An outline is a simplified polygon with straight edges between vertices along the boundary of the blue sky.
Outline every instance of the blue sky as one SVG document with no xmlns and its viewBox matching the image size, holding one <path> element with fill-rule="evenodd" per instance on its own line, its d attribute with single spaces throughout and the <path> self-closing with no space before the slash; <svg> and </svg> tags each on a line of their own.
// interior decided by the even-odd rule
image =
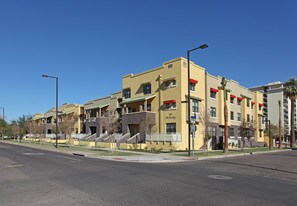
<svg viewBox="0 0 297 206">
<path fill-rule="evenodd" d="M 131 73 L 138 73 L 158 66 L 168 60 L 182 56 L 186 57 L 186 51 L 205 43 L 209 44 L 209 49 L 191 52 L 191 59 L 196 63 L 206 68 L 209 73 L 236 80 L 243 86 L 250 87 L 277 81 L 284 81 L 296 75 L 297 63 L 296 49 L 297 45 L 297 2 L 292 0 L 259 1 L 255 0 L 210 0 L 206 1 L 198 0 L 153 0 L 149 1 L 129 0 L 111 0 L 107 1 L 99 0 L 28 0 L 24 1 L 8 0 L 0 0 L 0 82 L 1 88 L 0 107 L 5 107 L 6 119 L 10 120 L 15 119 L 24 114 L 33 114 L 46 111 L 55 106 L 55 80 L 40 77 L 44 73 L 59 77 L 59 104 L 68 103 L 85 103 L 89 100 L 99 98 L 121 90 L 121 76 Z"/>
</svg>

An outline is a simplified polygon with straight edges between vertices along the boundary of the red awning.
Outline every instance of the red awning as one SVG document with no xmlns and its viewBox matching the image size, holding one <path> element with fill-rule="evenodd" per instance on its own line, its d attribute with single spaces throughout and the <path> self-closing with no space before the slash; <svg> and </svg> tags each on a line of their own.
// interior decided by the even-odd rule
<svg viewBox="0 0 297 206">
<path fill-rule="evenodd" d="M 212 88 L 210 88 L 210 91 L 213 92 L 218 92 L 218 89 Z"/>
<path fill-rule="evenodd" d="M 265 104 L 260 103 L 259 102 L 259 106 L 261 107 Z"/>
<path fill-rule="evenodd" d="M 198 80 L 192 79 L 190 79 L 190 83 L 195 84 L 199 83 L 198 82 Z"/>
<path fill-rule="evenodd" d="M 237 97 L 238 102 L 239 101 L 242 101 L 243 99 L 243 97 Z"/>
<path fill-rule="evenodd" d="M 232 94 L 231 93 L 230 98 L 232 98 L 232 99 L 236 98 L 236 96 Z"/>
<path fill-rule="evenodd" d="M 256 102 L 251 102 L 252 105 L 256 104 L 254 103 Z"/>
<path fill-rule="evenodd" d="M 168 100 L 166 101 L 162 102 L 165 104 L 176 103 L 176 100 Z"/>
</svg>

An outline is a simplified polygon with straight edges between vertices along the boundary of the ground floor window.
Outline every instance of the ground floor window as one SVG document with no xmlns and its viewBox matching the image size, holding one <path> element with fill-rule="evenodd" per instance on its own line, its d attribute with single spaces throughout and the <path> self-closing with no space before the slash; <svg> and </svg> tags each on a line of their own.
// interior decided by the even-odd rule
<svg viewBox="0 0 297 206">
<path fill-rule="evenodd" d="M 230 131 L 230 136 L 234 137 L 235 136 L 234 129 L 235 128 L 230 128 L 229 133 Z"/>
<path fill-rule="evenodd" d="M 166 123 L 166 133 L 176 133 L 176 123 Z"/>
<path fill-rule="evenodd" d="M 209 135 L 211 137 L 216 137 L 216 127 L 212 126 L 211 125 L 208 129 Z"/>
</svg>

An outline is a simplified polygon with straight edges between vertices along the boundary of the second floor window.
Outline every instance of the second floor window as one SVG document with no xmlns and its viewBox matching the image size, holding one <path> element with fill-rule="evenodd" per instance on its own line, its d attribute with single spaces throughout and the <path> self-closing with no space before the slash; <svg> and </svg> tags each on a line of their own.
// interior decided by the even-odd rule
<svg viewBox="0 0 297 206">
<path fill-rule="evenodd" d="M 210 116 L 212 117 L 216 117 L 216 108 L 215 107 L 211 107 L 210 110 Z"/>
<path fill-rule="evenodd" d="M 195 84 L 194 83 L 190 83 L 190 91 L 195 91 Z"/>
<path fill-rule="evenodd" d="M 131 98 L 131 89 L 125 89 L 124 88 L 123 93 L 124 98 Z"/>
<path fill-rule="evenodd" d="M 232 110 L 230 113 L 230 119 L 233 120 L 234 120 L 234 112 Z"/>
<path fill-rule="evenodd" d="M 147 111 L 151 111 L 151 104 L 147 104 Z"/>
<path fill-rule="evenodd" d="M 247 114 L 247 122 L 250 122 L 250 116 L 251 115 Z"/>
<path fill-rule="evenodd" d="M 237 121 L 241 121 L 241 113 L 237 113 Z"/>
<path fill-rule="evenodd" d="M 199 108 L 198 104 L 198 100 L 194 99 L 192 99 L 192 112 L 198 113 Z"/>
<path fill-rule="evenodd" d="M 216 92 L 211 91 L 210 93 L 210 97 L 214 99 L 216 99 Z"/>
<path fill-rule="evenodd" d="M 250 101 L 251 100 L 247 99 L 247 107 L 250 107 Z"/>
<path fill-rule="evenodd" d="M 143 85 L 143 93 L 146 94 L 151 94 L 151 84 L 147 84 Z"/>
</svg>

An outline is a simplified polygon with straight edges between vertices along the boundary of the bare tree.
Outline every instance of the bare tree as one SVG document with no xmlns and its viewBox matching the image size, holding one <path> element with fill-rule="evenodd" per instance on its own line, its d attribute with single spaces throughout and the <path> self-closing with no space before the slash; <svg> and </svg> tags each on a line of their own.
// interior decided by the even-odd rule
<svg viewBox="0 0 297 206">
<path fill-rule="evenodd" d="M 207 144 L 209 140 L 212 136 L 211 137 L 210 126 L 211 128 L 210 114 L 207 110 L 206 112 L 205 109 L 201 108 L 199 113 L 200 115 L 200 121 L 203 127 L 202 126 L 203 141 L 203 145 L 204 153 L 206 154 L 208 150 L 208 146 Z"/>
<path fill-rule="evenodd" d="M 106 110 L 104 114 L 105 119 L 101 122 L 102 127 L 106 128 L 106 130 L 110 137 L 110 143 L 113 144 L 115 143 L 115 134 L 121 131 L 121 122 L 119 118 L 118 119 L 116 115 L 111 115 L 109 111 L 110 110 Z M 112 151 L 113 153 L 113 150 Z"/>
<path fill-rule="evenodd" d="M 66 140 L 68 135 L 68 143 L 70 146 L 71 139 L 71 135 L 75 130 L 75 126 L 79 118 L 79 116 L 75 114 L 72 113 L 62 117 L 62 120 L 59 125 L 59 128 L 62 133 L 66 135 Z"/>
<path fill-rule="evenodd" d="M 253 124 L 252 125 L 249 121 L 248 123 L 244 118 L 241 122 L 240 129 L 239 127 L 240 131 L 240 134 L 243 145 L 242 143 L 242 150 L 244 150 L 246 141 L 246 138 L 251 144 L 251 138 L 255 135 L 253 135 L 255 130 Z"/>
</svg>

